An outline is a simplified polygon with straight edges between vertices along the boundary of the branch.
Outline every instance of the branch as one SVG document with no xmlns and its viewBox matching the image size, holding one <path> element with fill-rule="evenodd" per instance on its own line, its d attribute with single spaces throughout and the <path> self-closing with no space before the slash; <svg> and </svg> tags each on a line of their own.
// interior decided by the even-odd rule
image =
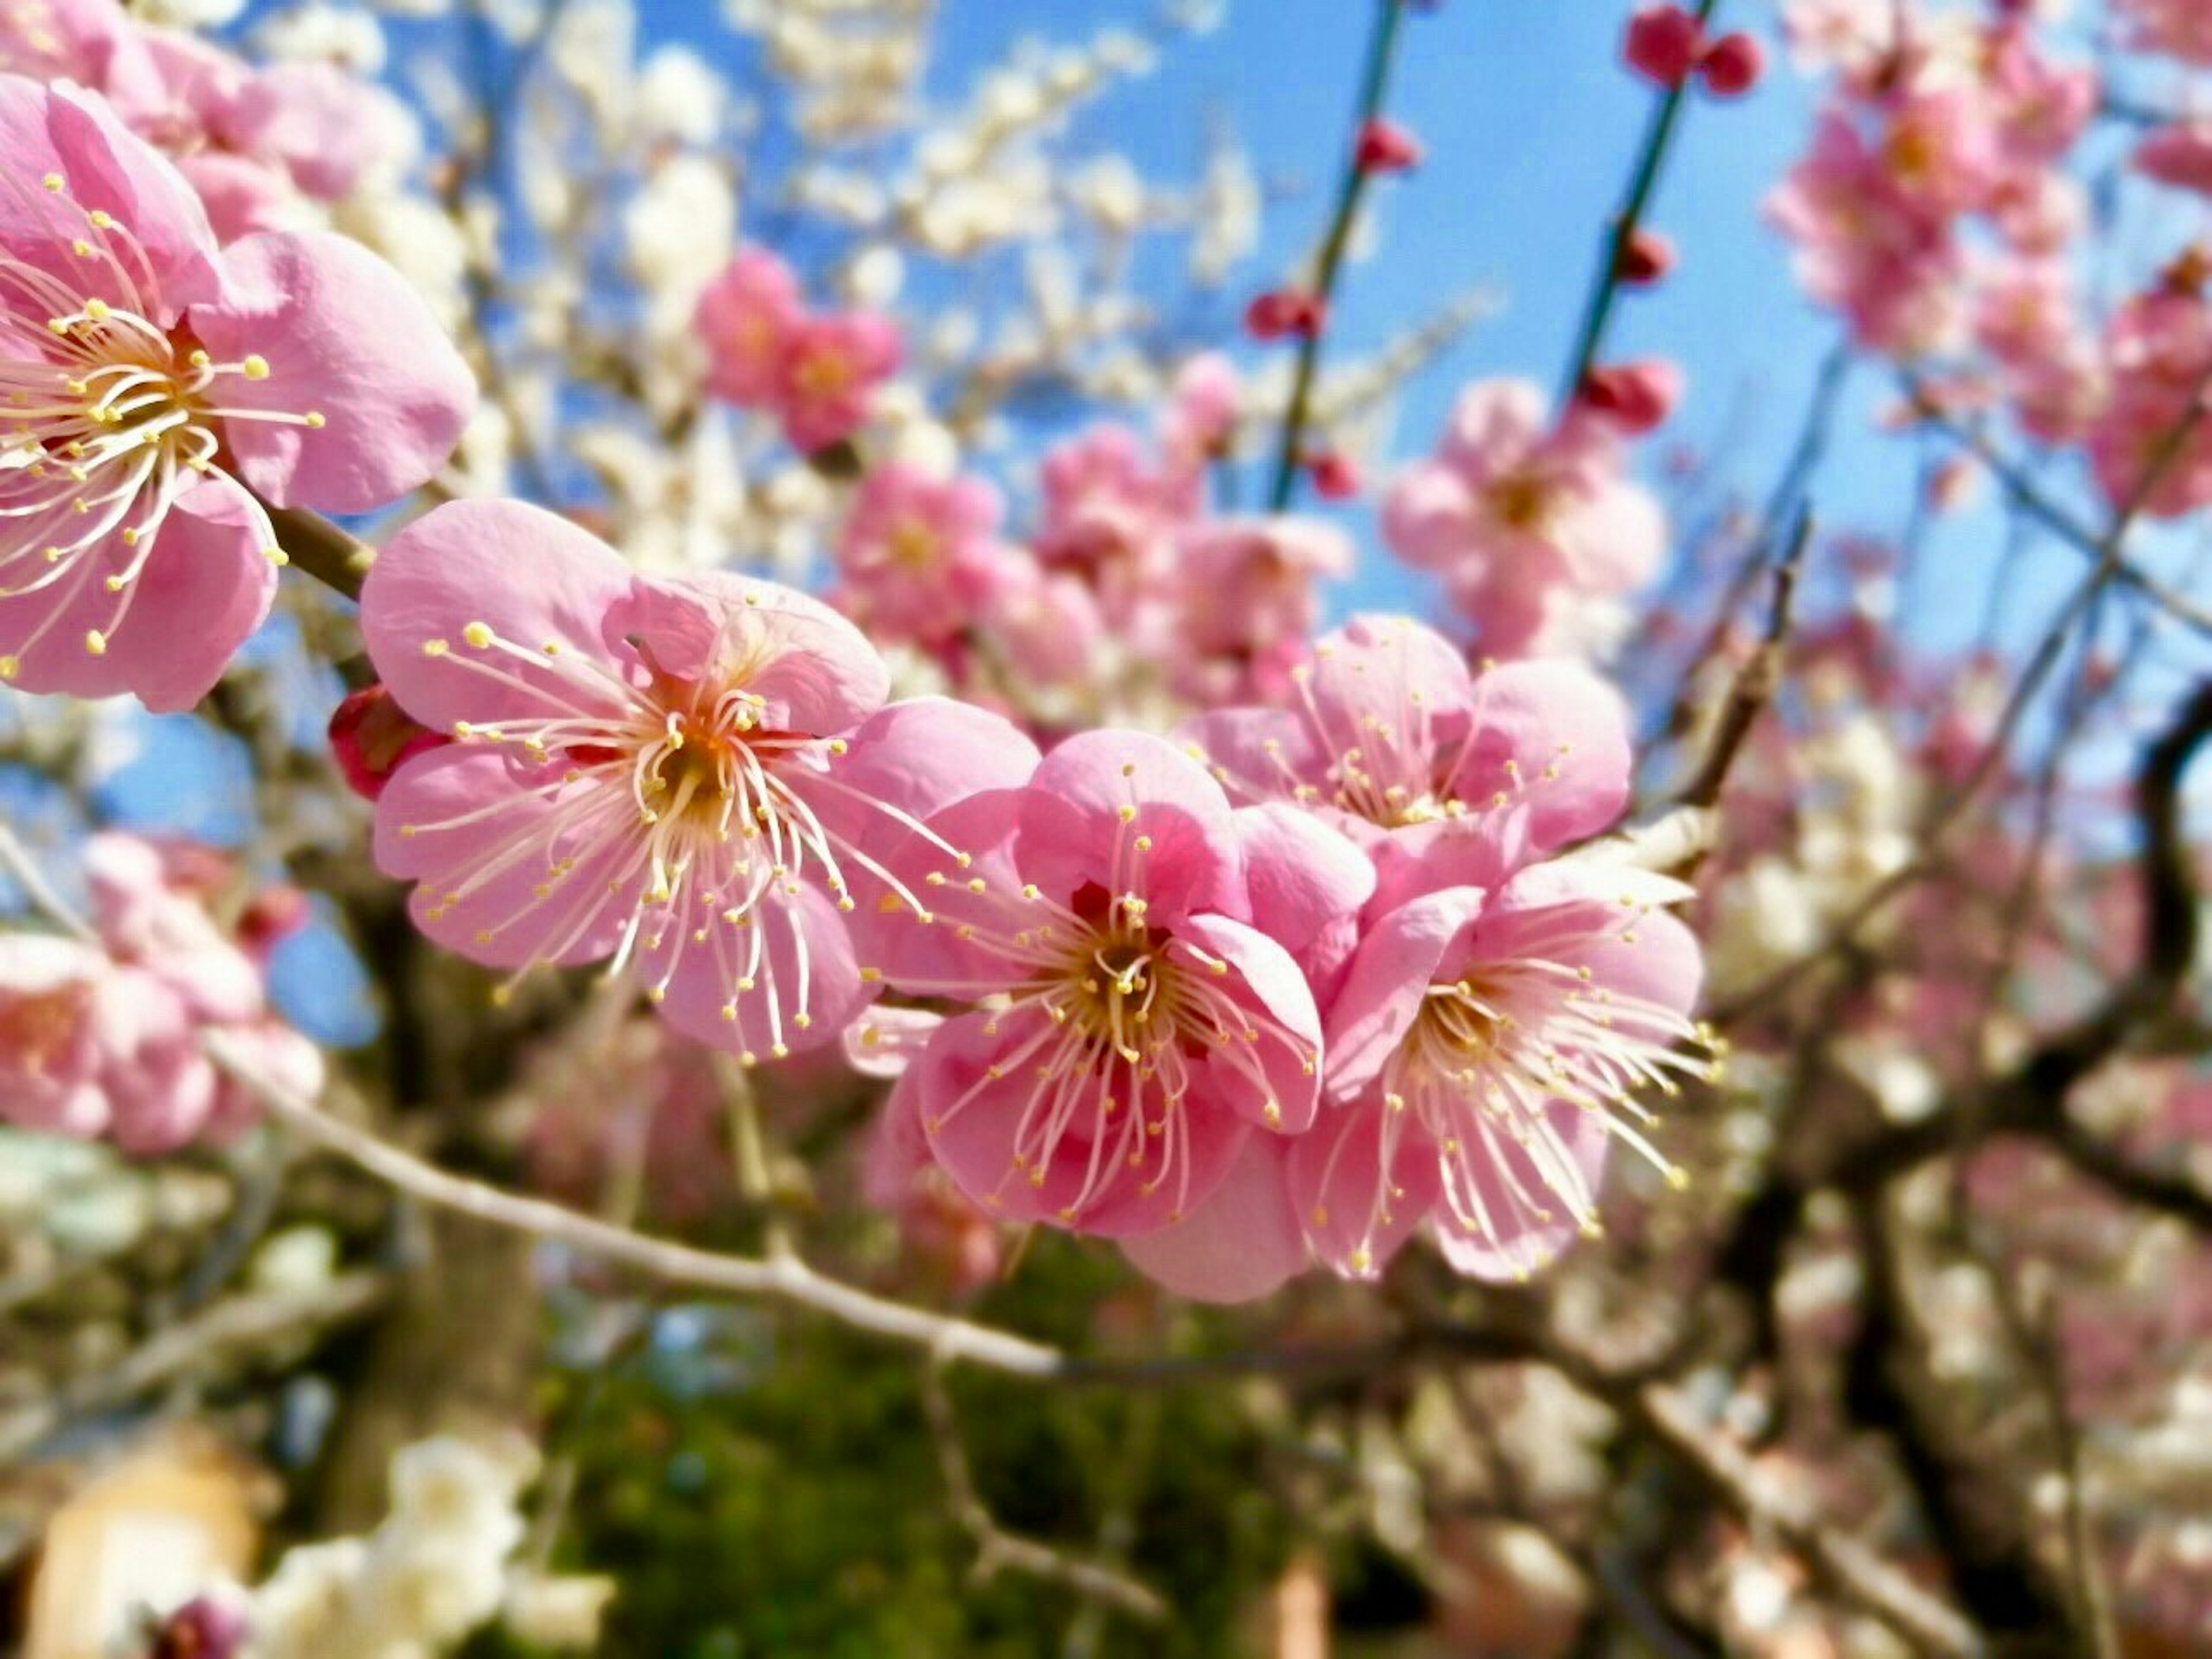
<svg viewBox="0 0 2212 1659">
<path fill-rule="evenodd" d="M 1921 1650 L 1951 1659 L 1970 1659 L 1987 1650 L 1978 1634 L 1955 1612 L 1850 1534 L 1821 1525 L 1814 1509 L 1771 1489 L 1744 1450 L 1704 1424 L 1678 1389 L 1656 1383 L 1646 1386 L 1622 1401 L 1634 1420 L 1734 1513 L 1788 1545 L 1833 1592 L 1875 1616 Z"/>
<path fill-rule="evenodd" d="M 271 1115 L 378 1179 L 414 1197 L 477 1219 L 550 1240 L 666 1282 L 781 1301 L 826 1315 L 851 1328 L 926 1351 L 944 1362 L 966 1361 L 1023 1376 L 1050 1377 L 1064 1370 L 1066 1361 L 1058 1351 L 988 1328 L 892 1302 L 826 1277 L 788 1251 L 754 1259 L 711 1252 L 644 1236 L 543 1200 L 526 1198 L 450 1174 L 339 1119 L 258 1072 L 237 1048 L 216 1033 L 204 1039 L 217 1064 L 246 1087 Z"/>
<path fill-rule="evenodd" d="M 289 562 L 344 598 L 358 601 L 364 577 L 374 557 L 374 550 L 328 520 L 306 508 L 277 507 L 262 502 Z"/>
<path fill-rule="evenodd" d="M 1602 246 L 1601 261 L 1560 395 L 1562 408 L 1573 400 L 1595 361 L 1620 284 L 1624 258 L 1656 187 L 1692 78 L 1686 76 L 1680 83 L 1666 89 L 1655 112 L 1633 173 L 1626 198 Z M 1718 0 L 1700 0 L 1695 15 L 1702 29 L 1717 9 Z"/>
<path fill-rule="evenodd" d="M 1736 758 L 1778 685 L 1785 640 L 1790 625 L 1796 585 L 1814 528 L 1811 514 L 1801 511 L 1785 553 L 1773 568 L 1774 593 L 1765 632 L 1760 643 L 1734 678 L 1711 742 L 1697 774 L 1675 799 L 1678 806 L 1708 810 L 1717 805 Z"/>
<path fill-rule="evenodd" d="M 1323 334 L 1336 280 L 1370 175 L 1357 158 L 1357 134 L 1382 107 L 1405 0 L 1379 0 L 1380 9 L 1370 40 L 1359 103 L 1346 157 L 1334 213 L 1323 242 L 1314 277 L 1312 297 L 1320 307 L 1322 322 L 1301 339 L 1290 403 L 1285 412 L 1269 495 L 1270 511 L 1280 513 L 1288 506 L 1296 477 L 1304 432 L 1310 416 Z"/>
<path fill-rule="evenodd" d="M 120 1362 L 82 1386 L 29 1406 L 0 1421 L 0 1466 L 9 1465 L 30 1453 L 74 1418 L 113 1410 L 234 1350 L 265 1346 L 353 1319 L 367 1311 L 386 1293 L 387 1281 L 380 1273 L 357 1271 L 306 1291 L 239 1296 L 216 1304 L 193 1318 L 160 1331 L 124 1357 Z"/>
<path fill-rule="evenodd" d="M 1115 1608 L 1146 1625 L 1164 1624 L 1170 1610 L 1157 1593 L 1134 1579 L 1097 1563 L 1074 1558 L 1037 1540 L 1006 1531 L 1000 1525 L 976 1489 L 953 1407 L 938 1365 L 926 1366 L 921 1381 L 921 1401 L 939 1453 L 939 1463 L 953 1515 L 977 1547 L 973 1574 L 979 1584 L 1007 1569 L 1068 1589 L 1086 1599 Z"/>
</svg>

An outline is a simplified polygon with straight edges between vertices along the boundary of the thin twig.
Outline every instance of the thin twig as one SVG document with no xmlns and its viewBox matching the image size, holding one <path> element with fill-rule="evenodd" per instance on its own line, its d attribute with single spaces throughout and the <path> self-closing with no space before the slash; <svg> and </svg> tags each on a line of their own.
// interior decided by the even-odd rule
<svg viewBox="0 0 2212 1659">
<path fill-rule="evenodd" d="M 1614 219 L 1602 246 L 1600 265 L 1560 392 L 1562 406 L 1574 399 L 1595 362 L 1621 284 L 1625 257 L 1654 191 L 1687 94 L 1691 77 L 1665 89 L 1646 132 L 1623 206 Z M 1701 29 L 1717 9 L 1718 0 L 1699 0 L 1696 14 Z"/>
<path fill-rule="evenodd" d="M 1322 345 L 1338 274 L 1370 175 L 1358 160 L 1357 133 L 1382 111 L 1405 0 L 1378 0 L 1379 10 L 1368 47 L 1357 117 L 1346 153 L 1334 214 L 1315 270 L 1310 296 L 1320 310 L 1321 320 L 1300 342 L 1290 401 L 1284 418 L 1269 496 L 1270 511 L 1282 512 L 1288 505 L 1297 476 L 1304 429 L 1310 416 Z"/>
<path fill-rule="evenodd" d="M 1001 1571 L 1012 1571 L 1070 1590 L 1088 1601 L 1113 1608 L 1149 1626 L 1164 1623 L 1170 1612 L 1166 1603 L 1151 1589 L 1116 1570 L 1070 1555 L 1036 1540 L 1006 1531 L 998 1522 L 975 1486 L 955 1411 L 939 1366 L 925 1365 L 920 1393 L 936 1448 L 949 1504 L 956 1520 L 976 1546 L 974 1577 L 983 1583 Z"/>
<path fill-rule="evenodd" d="M 1066 1364 L 1059 1352 L 1005 1333 L 890 1301 L 823 1275 L 793 1253 L 755 1259 L 712 1252 L 651 1237 L 543 1200 L 526 1198 L 448 1173 L 343 1121 L 261 1073 L 240 1048 L 215 1033 L 204 1039 L 216 1062 L 247 1088 L 270 1115 L 392 1187 L 420 1200 L 478 1219 L 556 1242 L 668 1282 L 775 1299 L 820 1312 L 856 1330 L 925 1350 L 944 1361 L 963 1360 L 1010 1373 L 1033 1376 L 1054 1375 Z"/>
</svg>

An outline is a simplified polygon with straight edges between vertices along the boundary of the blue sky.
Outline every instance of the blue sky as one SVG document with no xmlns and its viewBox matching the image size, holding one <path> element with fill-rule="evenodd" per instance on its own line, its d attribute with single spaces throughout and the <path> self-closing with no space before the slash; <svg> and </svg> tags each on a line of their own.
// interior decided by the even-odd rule
<svg viewBox="0 0 2212 1659">
<path fill-rule="evenodd" d="M 1427 145 L 1425 167 L 1380 190 L 1380 245 L 1345 274 L 1333 325 L 1350 349 L 1377 343 L 1475 285 L 1493 291 L 1504 303 L 1408 393 L 1398 428 L 1402 453 L 1425 447 L 1459 386 L 1475 377 L 1512 373 L 1551 386 L 1560 378 L 1592 276 L 1601 227 L 1618 203 L 1651 107 L 1652 92 L 1620 66 L 1618 44 L 1629 0 L 1445 0 L 1435 11 L 1407 18 L 1390 107 Z M 1684 444 L 1720 458 L 1723 472 L 1753 499 L 1762 495 L 1786 455 L 1837 326 L 1798 299 L 1782 245 L 1760 223 L 1759 203 L 1805 143 L 1816 92 L 1777 55 L 1758 93 L 1732 104 L 1693 98 L 1650 219 L 1684 251 L 1682 267 L 1660 291 L 1631 297 L 1615 312 L 1608 356 L 1669 355 L 1687 368 L 1691 392 L 1680 416 L 1648 453 Z M 1124 151 L 1148 174 L 1187 178 L 1198 164 L 1210 123 L 1225 120 L 1241 134 L 1267 177 L 1300 190 L 1271 211 L 1268 243 L 1244 275 L 1239 297 L 1291 267 L 1320 232 L 1346 137 L 1374 0 L 1230 0 L 1222 29 L 1170 51 L 1157 73 L 1115 94 L 1078 129 L 1078 140 Z M 947 105 L 1024 35 L 1073 42 L 1109 24 L 1139 25 L 1151 9 L 1139 0 L 946 0 L 927 94 Z M 1848 400 L 1815 497 L 1825 524 L 1893 535 L 1901 528 L 1922 459 L 1915 447 L 1875 433 L 1871 417 L 1889 392 L 1878 374 L 1861 374 Z M 1938 526 L 1903 601 L 1904 623 L 1931 650 L 1960 649 L 1977 639 L 2004 536 L 2001 516 L 1987 509 Z M 2023 560 L 1996 614 L 2001 637 L 2016 642 L 2035 634 L 2077 556 L 2052 548 Z M 718 56 L 738 50 L 703 0 L 643 0 L 647 40 L 680 40 Z M 1420 580 L 1393 568 L 1356 513 L 1371 556 L 1344 604 L 1421 603 Z M 1771 8 L 1735 3 L 1719 15 L 1771 35 Z"/>
</svg>

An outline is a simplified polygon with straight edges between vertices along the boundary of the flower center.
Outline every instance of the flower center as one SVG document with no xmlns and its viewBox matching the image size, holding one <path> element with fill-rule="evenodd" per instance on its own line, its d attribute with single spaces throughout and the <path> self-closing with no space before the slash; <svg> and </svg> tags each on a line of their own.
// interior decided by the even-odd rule
<svg viewBox="0 0 2212 1659">
<path fill-rule="evenodd" d="M 1540 532 L 1554 515 L 1558 492 L 1551 482 L 1531 471 L 1510 471 L 1490 484 L 1486 495 L 1493 514 L 1507 527 L 1523 533 Z"/>
<path fill-rule="evenodd" d="M 43 592 L 52 600 L 46 618 L 25 642 L 35 646 L 96 580 L 118 599 L 105 626 L 85 633 L 85 649 L 99 656 L 125 616 L 173 501 L 199 476 L 219 471 L 219 421 L 245 419 L 322 427 L 321 414 L 224 406 L 222 383 L 266 380 L 270 368 L 258 355 L 218 363 L 187 334 L 157 326 L 152 264 L 129 230 L 104 210 L 86 210 L 66 196 L 64 179 L 48 174 L 42 196 L 57 255 L 72 280 L 27 261 L 0 255 L 0 513 L 9 526 L 0 556 L 0 599 Z M 284 562 L 265 512 L 250 505 L 261 548 L 274 562 Z M 0 656 L 0 681 L 16 677 L 18 659 Z"/>
<path fill-rule="evenodd" d="M 54 991 L 17 997 L 0 1004 L 0 1056 L 7 1056 L 19 1073 L 37 1079 L 46 1074 L 52 1061 L 72 1047 L 82 1017 L 82 997 L 77 988 L 66 987 Z"/>
<path fill-rule="evenodd" d="M 902 568 L 917 574 L 926 573 L 938 562 L 939 539 L 935 532 L 927 524 L 910 520 L 901 522 L 887 538 L 891 562 Z"/>
</svg>

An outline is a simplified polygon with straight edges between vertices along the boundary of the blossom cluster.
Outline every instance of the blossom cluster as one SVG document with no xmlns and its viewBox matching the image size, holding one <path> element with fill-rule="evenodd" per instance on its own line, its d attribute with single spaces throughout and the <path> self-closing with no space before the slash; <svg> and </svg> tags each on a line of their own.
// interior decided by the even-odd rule
<svg viewBox="0 0 2212 1659">
<path fill-rule="evenodd" d="M 1795 250 L 1801 282 L 1814 299 L 1843 313 L 1859 346 L 1909 366 L 1923 377 L 1916 396 L 1926 408 L 1973 419 L 1990 408 L 2008 411 L 2034 441 L 2083 452 L 2112 503 L 2163 518 L 2181 515 L 2212 501 L 2212 448 L 2200 434 L 2172 441 L 2212 368 L 2212 319 L 2204 252 L 2188 246 L 2099 321 L 2092 318 L 2087 190 L 2074 172 L 2109 82 L 2098 66 L 2058 59 L 2020 8 L 1986 13 L 1838 6 L 1803 0 L 1785 13 L 1805 60 L 1833 70 L 1833 89 L 1807 154 L 1770 199 L 1770 215 Z M 2184 116 L 2154 125 L 2136 143 L 2132 166 L 2142 176 L 2182 191 L 2205 191 L 2212 149 L 2202 123 Z M 2179 8 L 2130 5 L 2135 49 L 2186 59 L 2203 54 Z"/>
<path fill-rule="evenodd" d="M 879 1170 L 934 1164 L 990 1216 L 1115 1237 L 1146 1270 L 1196 1297 L 1248 1297 L 1319 1261 L 1367 1278 L 1425 1221 L 1455 1264 L 1477 1277 L 1523 1277 L 1597 1222 L 1597 1188 L 1615 1140 L 1666 1169 L 1646 1103 L 1708 1064 L 1690 1015 L 1701 969 L 1671 882 L 1563 854 L 1613 826 L 1628 799 L 1626 709 L 1593 672 L 1558 661 L 1468 670 L 1459 647 L 1407 617 L 1364 617 L 1315 644 L 1321 579 L 1350 572 L 1349 538 L 1318 520 L 1212 512 L 1207 478 L 1237 437 L 1243 389 L 1225 359 L 1188 362 L 1154 434 L 1095 426 L 1046 453 L 1026 544 L 1004 535 L 997 489 L 926 454 L 863 456 L 902 355 L 897 331 L 872 310 L 817 311 L 774 254 L 740 249 L 698 297 L 696 340 L 710 396 L 771 416 L 791 448 L 830 473 L 857 468 L 828 605 L 776 581 L 719 570 L 647 574 L 566 517 L 507 501 L 452 501 L 407 523 L 375 553 L 359 618 L 376 678 L 340 709 L 333 744 L 349 782 L 375 799 L 375 863 L 413 887 L 414 922 L 439 944 L 508 974 L 603 962 L 684 1036 L 752 1065 L 847 1044 L 863 1067 L 896 1074 Z M 177 44 L 97 9 L 76 64 L 107 91 L 0 80 L 7 144 L 39 177 L 5 220 L 15 434 L 4 672 L 27 690 L 134 693 L 155 709 L 197 702 L 267 612 L 283 549 L 273 514 L 305 504 L 356 514 L 401 499 L 444 465 L 474 406 L 471 374 L 399 276 L 351 241 L 211 210 L 210 166 L 244 159 L 313 194 L 319 128 L 293 153 L 246 142 L 282 89 L 198 58 L 185 122 L 133 130 L 134 64 L 180 63 Z M 1408 556 L 1443 571 L 1499 655 L 1569 648 L 1572 612 L 1648 576 L 1665 533 L 1655 506 L 1626 479 L 1621 434 L 1649 428 L 1671 389 L 1596 377 L 1553 431 L 1522 386 L 1471 388 L 1440 451 L 1393 491 L 1389 534 Z M 237 1105 L 122 1077 L 138 1048 L 96 1018 L 102 975 L 163 971 L 152 945 L 28 938 L 11 1060 L 37 1087 L 16 1115 L 145 1148 L 234 1126 Z M 1050 722 L 1011 691 L 1093 674 L 1107 639 L 1158 677 L 1154 731 Z M 163 1063 L 204 1072 L 209 1029 L 263 1029 L 252 977 L 227 1001 L 204 986 L 161 1035 Z M 878 639 L 917 651 L 963 696 L 897 698 Z M 1363 168 L 1410 165 L 1407 134 L 1364 132 Z M 271 1074 L 311 1093 L 308 1066 Z"/>
</svg>

